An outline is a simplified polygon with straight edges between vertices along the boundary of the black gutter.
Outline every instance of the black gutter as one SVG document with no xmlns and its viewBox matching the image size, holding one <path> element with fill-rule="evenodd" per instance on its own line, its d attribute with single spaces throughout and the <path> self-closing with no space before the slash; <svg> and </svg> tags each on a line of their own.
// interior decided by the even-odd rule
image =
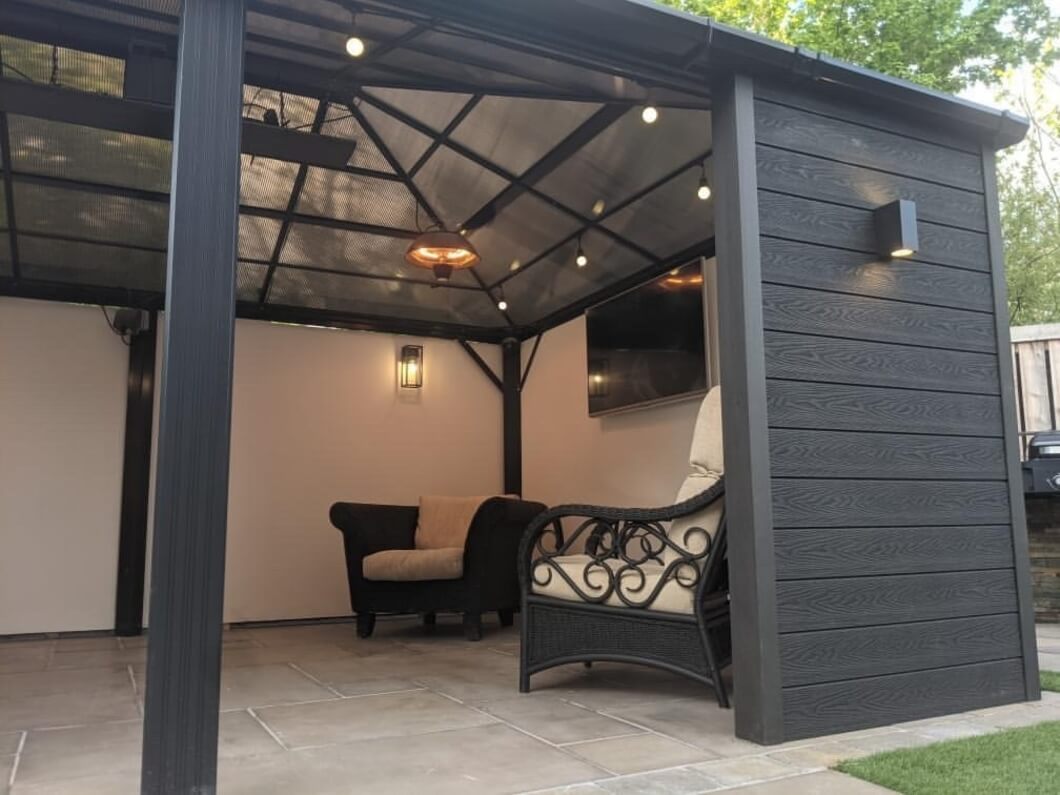
<svg viewBox="0 0 1060 795">
<path fill-rule="evenodd" d="M 704 43 L 692 65 L 723 64 L 733 66 L 757 67 L 775 74 L 803 76 L 817 82 L 843 86 L 918 110 L 935 114 L 975 128 L 978 137 L 1000 148 L 1018 143 L 1030 128 L 1028 120 L 1011 112 L 990 107 L 846 62 L 819 52 L 785 44 L 703 17 L 662 6 L 652 0 L 576 0 L 603 12 L 620 13 L 643 25 L 657 24 L 667 18 L 700 28 Z"/>
</svg>

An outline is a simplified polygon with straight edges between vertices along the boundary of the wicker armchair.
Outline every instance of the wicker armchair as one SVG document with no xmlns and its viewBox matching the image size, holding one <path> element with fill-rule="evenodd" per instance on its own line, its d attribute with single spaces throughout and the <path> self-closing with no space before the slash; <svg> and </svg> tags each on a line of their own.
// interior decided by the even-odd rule
<svg viewBox="0 0 1060 795">
<path fill-rule="evenodd" d="M 686 675 L 713 688 L 720 706 L 730 706 L 720 672 L 731 660 L 726 528 L 720 455 L 720 396 L 715 388 L 704 401 L 693 444 L 693 474 L 684 482 L 675 505 L 652 509 L 628 509 L 580 505 L 559 506 L 542 514 L 531 523 L 520 546 L 519 565 L 523 609 L 520 692 L 530 691 L 530 675 L 558 665 L 602 660 L 646 664 Z"/>
</svg>

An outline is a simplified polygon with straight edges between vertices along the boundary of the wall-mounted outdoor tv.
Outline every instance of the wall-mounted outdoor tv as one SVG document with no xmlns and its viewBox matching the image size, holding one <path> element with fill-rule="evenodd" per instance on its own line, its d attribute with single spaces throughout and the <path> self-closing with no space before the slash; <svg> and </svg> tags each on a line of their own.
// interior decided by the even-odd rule
<svg viewBox="0 0 1060 795">
<path fill-rule="evenodd" d="M 588 404 L 590 417 L 702 394 L 707 390 L 703 296 L 703 273 L 699 260 L 588 310 L 586 314 L 588 373 Z"/>
</svg>

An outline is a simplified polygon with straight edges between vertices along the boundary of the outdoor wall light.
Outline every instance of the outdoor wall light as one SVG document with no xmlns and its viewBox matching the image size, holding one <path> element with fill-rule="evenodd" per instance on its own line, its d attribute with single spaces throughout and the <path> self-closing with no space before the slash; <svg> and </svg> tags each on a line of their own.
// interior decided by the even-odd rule
<svg viewBox="0 0 1060 795">
<path fill-rule="evenodd" d="M 401 348 L 399 363 L 399 382 L 401 388 L 416 389 L 421 388 L 423 383 L 423 346 L 411 345 L 406 345 Z"/>
<path fill-rule="evenodd" d="M 713 193 L 709 183 L 706 170 L 706 162 L 704 161 L 701 165 L 701 175 L 697 190 L 697 197 L 701 200 L 705 201 L 709 199 Z"/>
<path fill-rule="evenodd" d="M 898 200 L 878 208 L 874 212 L 874 221 L 878 252 L 881 256 L 889 258 L 903 258 L 910 257 L 917 253 L 919 245 L 918 238 L 916 204 L 910 200 Z"/>
</svg>

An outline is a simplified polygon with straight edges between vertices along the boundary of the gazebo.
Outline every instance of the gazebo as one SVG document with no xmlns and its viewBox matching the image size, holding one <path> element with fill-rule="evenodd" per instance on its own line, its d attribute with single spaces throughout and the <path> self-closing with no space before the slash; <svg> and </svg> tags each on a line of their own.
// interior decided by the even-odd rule
<svg viewBox="0 0 1060 795">
<path fill-rule="evenodd" d="M 0 8 L 0 296 L 143 309 L 153 320 L 131 341 L 116 629 L 131 635 L 142 630 L 150 494 L 155 483 L 144 759 L 144 792 L 210 792 L 214 788 L 232 396 L 233 330 L 236 318 L 458 340 L 502 392 L 503 491 L 523 492 L 525 405 L 521 398 L 541 337 L 591 307 L 699 258 L 709 260 L 703 288 L 718 313 L 707 330 L 723 395 L 736 734 L 766 744 L 1039 697 L 995 173 L 995 152 L 1025 135 L 1022 119 L 641 0 L 547 0 L 518 4 L 469 0 L 10 0 Z M 432 233 L 469 242 L 478 258 L 472 268 L 415 268 L 405 254 Z M 157 467 L 151 468 L 156 319 L 163 336 Z M 499 348 L 499 375 L 486 361 Z"/>
</svg>

